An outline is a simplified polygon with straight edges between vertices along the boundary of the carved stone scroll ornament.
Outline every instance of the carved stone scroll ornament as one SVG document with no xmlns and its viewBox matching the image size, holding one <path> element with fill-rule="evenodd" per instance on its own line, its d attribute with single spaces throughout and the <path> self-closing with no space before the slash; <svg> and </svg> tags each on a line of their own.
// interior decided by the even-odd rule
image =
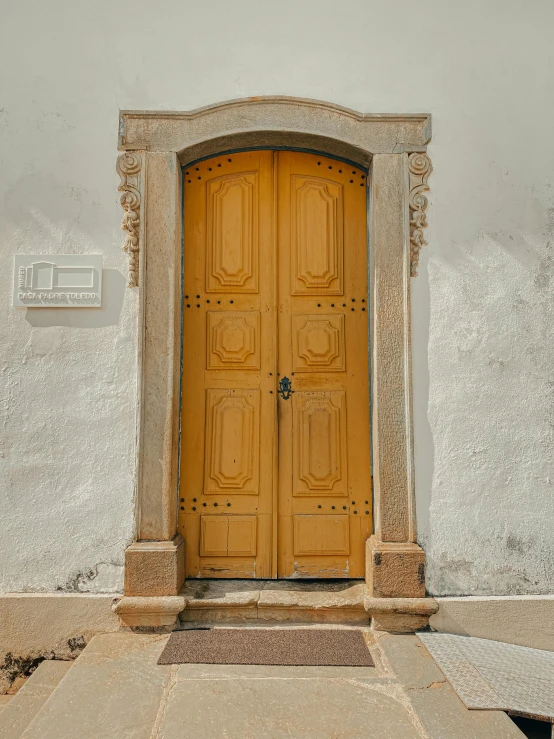
<svg viewBox="0 0 554 739">
<path fill-rule="evenodd" d="M 117 170 L 122 180 L 117 190 L 122 193 L 120 201 L 124 211 L 121 228 L 126 232 L 123 250 L 129 255 L 129 276 L 128 287 L 138 287 L 139 265 L 140 198 L 139 184 L 142 161 L 141 155 L 136 152 L 126 152 L 118 157 L 117 164 Z"/>
<path fill-rule="evenodd" d="M 411 277 L 417 276 L 420 249 L 427 244 L 424 237 L 424 230 L 428 225 L 426 214 L 428 199 L 424 193 L 429 191 L 427 180 L 432 171 L 431 161 L 426 153 L 413 153 L 409 156 L 410 190 L 409 197 L 410 219 L 410 247 Z"/>
</svg>

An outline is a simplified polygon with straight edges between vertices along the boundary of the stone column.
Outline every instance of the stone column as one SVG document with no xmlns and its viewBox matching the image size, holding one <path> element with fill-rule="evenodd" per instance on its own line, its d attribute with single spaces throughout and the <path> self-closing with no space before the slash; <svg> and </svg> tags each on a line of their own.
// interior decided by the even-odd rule
<svg viewBox="0 0 554 739">
<path fill-rule="evenodd" d="M 184 581 L 184 540 L 177 532 L 177 505 L 180 355 L 181 211 L 181 171 L 176 153 L 142 153 L 144 191 L 141 198 L 138 285 L 140 293 L 139 337 L 140 369 L 138 444 L 137 539 L 126 551 L 124 596 L 116 610 L 127 626 L 166 626 L 175 621 L 178 612 L 184 608 L 184 599 L 178 596 Z"/>
<path fill-rule="evenodd" d="M 416 543 L 411 383 L 410 318 L 410 242 L 408 154 L 377 154 L 372 159 L 370 223 L 370 297 L 372 305 L 371 318 L 372 430 L 375 514 L 375 533 L 366 544 L 366 578 L 369 594 L 365 607 L 383 628 L 395 630 L 396 611 L 392 602 L 380 602 L 380 599 L 420 599 L 425 597 L 425 554 Z M 404 613 L 408 610 L 426 610 L 425 605 L 408 602 L 398 605 Z M 401 630 L 405 630 L 405 619 Z"/>
</svg>

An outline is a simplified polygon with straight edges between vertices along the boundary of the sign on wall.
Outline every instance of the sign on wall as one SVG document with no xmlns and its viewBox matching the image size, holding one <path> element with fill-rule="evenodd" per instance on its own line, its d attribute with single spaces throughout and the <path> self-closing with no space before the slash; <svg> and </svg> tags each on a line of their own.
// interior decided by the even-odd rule
<svg viewBox="0 0 554 739">
<path fill-rule="evenodd" d="M 77 255 L 32 255 L 23 254 L 15 256 L 13 302 L 14 307 L 101 307 L 102 275 L 102 255 L 81 254 Z"/>
</svg>

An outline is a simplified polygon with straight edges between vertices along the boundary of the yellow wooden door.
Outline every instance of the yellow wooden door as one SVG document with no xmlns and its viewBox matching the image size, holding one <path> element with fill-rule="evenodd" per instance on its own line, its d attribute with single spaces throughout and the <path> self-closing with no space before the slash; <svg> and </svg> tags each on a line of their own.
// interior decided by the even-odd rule
<svg viewBox="0 0 554 739">
<path fill-rule="evenodd" d="M 273 152 L 258 151 L 218 157 L 192 166 L 184 172 L 184 312 L 180 494 L 182 530 L 186 543 L 186 572 L 189 577 L 269 578 L 274 574 L 273 516 L 275 473 L 276 417 L 274 386 L 276 364 L 275 267 Z"/>
<path fill-rule="evenodd" d="M 279 309 L 278 351 L 280 372 L 289 378 L 294 392 L 289 400 L 279 399 L 279 477 L 278 576 L 314 578 L 362 577 L 364 573 L 364 542 L 371 533 L 371 481 L 369 463 L 369 404 L 367 279 L 366 178 L 362 171 L 341 162 L 303 153 L 284 152 L 279 155 L 278 197 Z"/>
<path fill-rule="evenodd" d="M 364 172 L 350 165 L 306 153 L 257 151 L 221 156 L 197 164 L 184 171 L 184 325 L 180 529 L 186 540 L 187 577 L 321 577 L 363 577 L 365 540 L 371 534 L 371 483 L 369 460 L 368 340 L 366 214 L 367 185 Z"/>
</svg>

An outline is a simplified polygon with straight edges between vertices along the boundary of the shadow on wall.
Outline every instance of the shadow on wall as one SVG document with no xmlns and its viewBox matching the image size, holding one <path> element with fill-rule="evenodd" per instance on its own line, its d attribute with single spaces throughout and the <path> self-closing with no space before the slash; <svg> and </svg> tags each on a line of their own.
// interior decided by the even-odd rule
<svg viewBox="0 0 554 739">
<path fill-rule="evenodd" d="M 126 278 L 116 269 L 103 269 L 102 276 L 102 306 L 98 308 L 26 308 L 26 319 L 31 326 L 38 327 L 62 326 L 80 328 L 100 328 L 119 324 L 126 288 Z"/>
</svg>

